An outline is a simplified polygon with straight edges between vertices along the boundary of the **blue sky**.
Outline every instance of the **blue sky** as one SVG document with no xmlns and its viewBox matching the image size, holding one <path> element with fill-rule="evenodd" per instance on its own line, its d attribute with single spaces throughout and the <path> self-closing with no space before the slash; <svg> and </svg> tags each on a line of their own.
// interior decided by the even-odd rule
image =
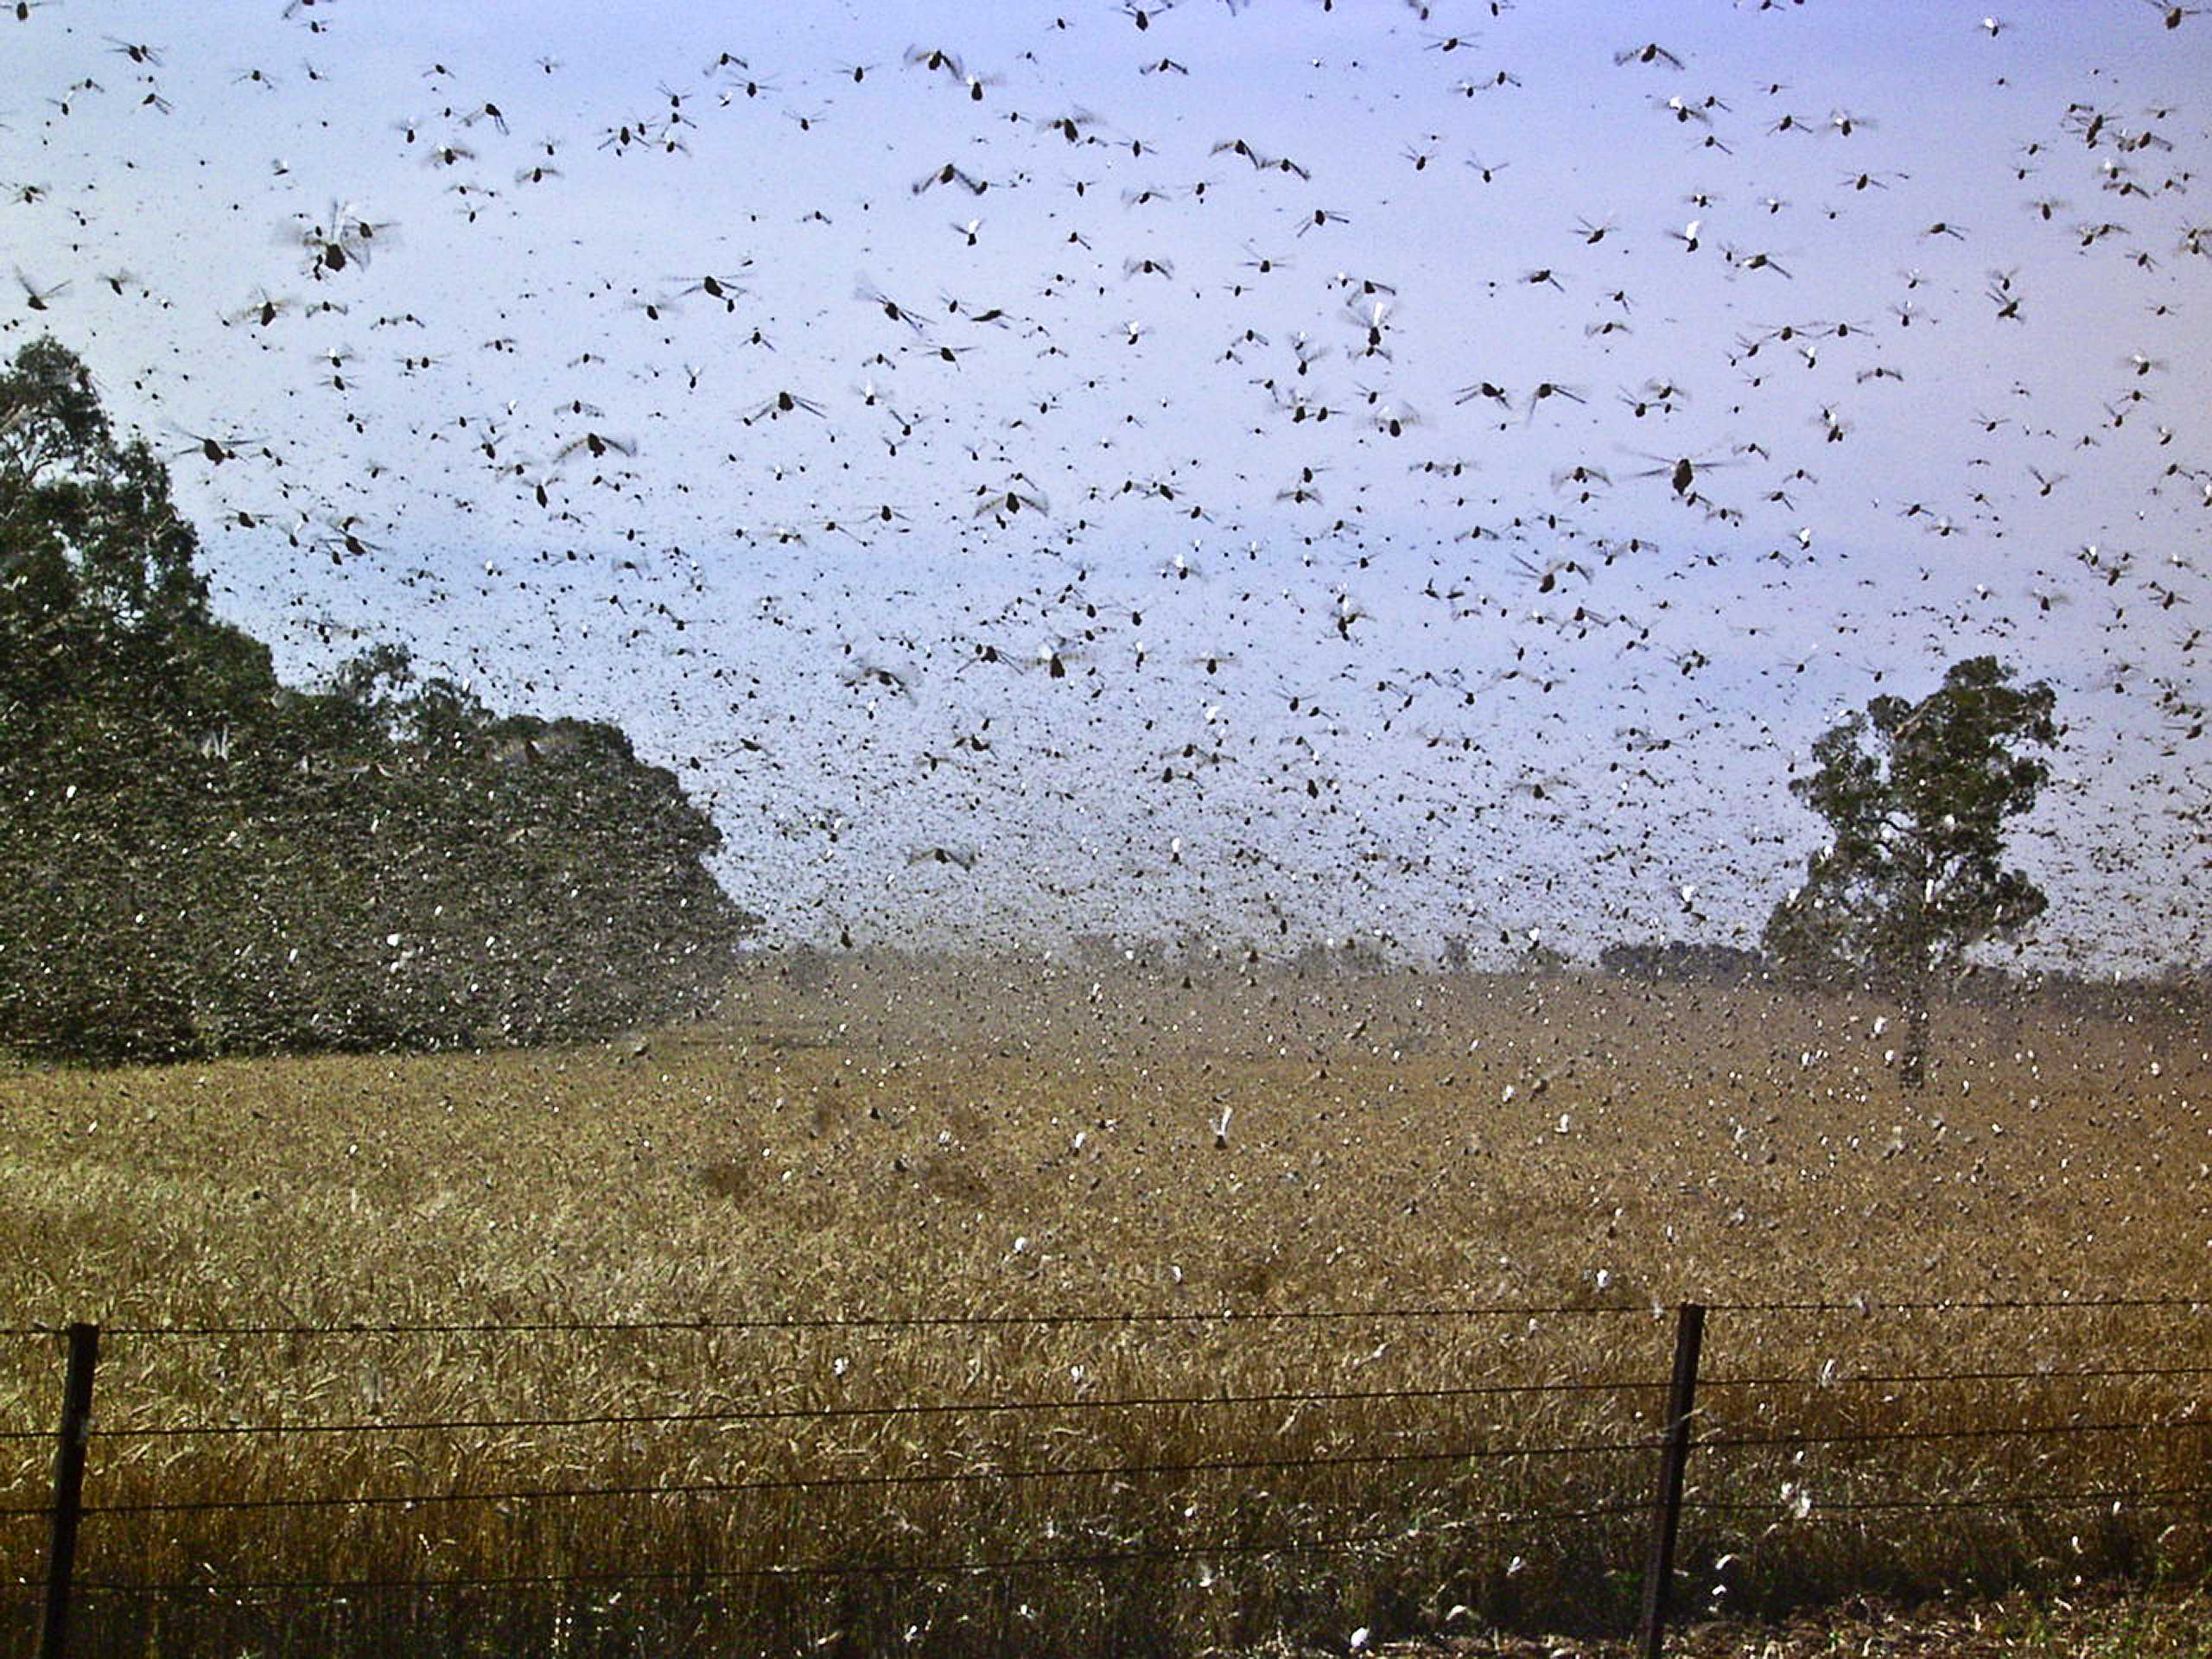
<svg viewBox="0 0 2212 1659">
<path fill-rule="evenodd" d="M 1173 8 L 810 5 L 709 22 L 658 7 L 211 4 L 193 9 L 59 1 L 0 29 L 8 248 L 48 308 L 5 308 L 9 335 L 48 327 L 93 364 L 114 411 L 181 453 L 195 435 L 257 440 L 219 467 L 184 452 L 175 467 L 225 606 L 310 677 L 371 638 L 401 638 L 498 703 L 618 719 L 713 805 L 729 838 L 721 873 L 782 938 L 997 941 L 1192 928 L 1291 941 L 1382 927 L 1418 956 L 1443 938 L 1749 938 L 1820 834 L 1785 785 L 1823 726 L 1879 689 L 1917 695 L 1956 657 L 1991 650 L 2059 684 L 2069 741 L 2021 853 L 2052 891 L 2041 954 L 2101 968 L 2205 956 L 2202 614 L 2208 440 L 2206 117 L 2212 29 L 2140 4 L 1955 6 L 1449 4 L 1189 0 Z M 318 278 L 302 233 L 383 227 Z M 973 869 L 908 860 L 931 844 L 976 850 Z"/>
</svg>

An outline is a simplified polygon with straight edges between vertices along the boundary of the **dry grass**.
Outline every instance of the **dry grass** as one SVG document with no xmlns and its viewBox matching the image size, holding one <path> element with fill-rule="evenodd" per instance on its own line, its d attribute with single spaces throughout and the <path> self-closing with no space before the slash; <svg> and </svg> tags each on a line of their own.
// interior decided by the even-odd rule
<svg viewBox="0 0 2212 1659">
<path fill-rule="evenodd" d="M 1906 1606 L 1859 1596 L 1776 1621 L 1708 1620 L 1692 1624 L 1670 1641 L 1669 1650 L 1684 1659 L 2199 1659 L 2212 1648 L 2212 1601 L 2198 1592 L 2102 1591 L 2064 1595 L 2018 1593 L 1999 1598 L 1944 1596 Z M 1378 1646 L 1379 1659 L 1623 1659 L 1634 1649 L 1629 1643 L 1548 1634 L 1531 1636 L 1486 1630 Z"/>
<path fill-rule="evenodd" d="M 1603 1633 L 1630 1613 L 1643 1548 L 1637 1518 L 1510 1519 L 1642 1501 L 1656 1392 L 1375 1396 L 1452 1386 L 1664 1380 L 1668 1304 L 2191 1295 L 2203 1287 L 2211 1067 L 2201 1025 L 2147 1004 L 2130 1020 L 2075 1016 L 2050 1005 L 1944 1010 L 1929 1092 L 1898 1092 L 1873 1003 L 1560 978 L 1094 976 L 1033 965 L 855 962 L 804 983 L 764 968 L 715 1024 L 582 1051 L 265 1061 L 100 1073 L 0 1072 L 0 1305 L 15 1321 L 309 1325 L 1158 1312 L 1239 1315 L 1166 1324 L 830 1326 L 582 1333 L 108 1338 L 87 1501 L 105 1505 L 412 1493 L 415 1504 L 92 1515 L 80 1571 L 95 1583 L 353 1581 L 346 1598 L 286 1591 L 92 1597 L 87 1650 L 659 1651 L 685 1643 L 771 1651 L 1188 1652 L 1484 1624 Z M 2197 1376 L 1880 1385 L 1871 1374 L 2212 1363 L 2206 1321 L 2187 1310 L 1863 1314 L 1714 1312 L 1706 1349 L 1708 1435 L 1871 1435 L 2063 1423 L 2067 1433 L 1703 1448 L 1693 1463 L 1695 1502 L 1685 1528 L 1691 1611 L 1782 1609 L 1836 1594 L 2203 1575 L 2204 1498 L 2012 1507 L 2014 1492 L 2202 1491 L 2198 1431 L 2094 1428 L 2194 1418 Z M 188 1425 L 616 1417 L 766 1411 L 787 1416 L 191 1439 L 123 1432 Z M 47 1429 L 59 1390 L 56 1344 L 0 1341 L 0 1430 Z M 1643 1312 L 1277 1320 L 1265 1313 L 1499 1304 Z M 0 1440 L 0 1506 L 41 1502 L 46 1445 Z M 604 1573 L 641 1581 L 423 1591 L 422 1580 Z M 1362 1398 L 1102 1408 L 1104 1400 L 1309 1392 Z M 1046 1410 L 859 1414 L 864 1408 L 982 1401 L 1073 1401 Z M 38 1527 L 0 1518 L 0 1559 L 35 1573 Z M 441 1494 L 645 1488 L 641 1495 L 452 1503 Z M 957 1563 L 1073 1558 L 1084 1563 L 970 1574 Z M 1987 1501 L 1990 1509 L 1851 1510 L 1852 1503 Z M 792 1563 L 843 1569 L 834 1577 L 759 1576 Z"/>
</svg>

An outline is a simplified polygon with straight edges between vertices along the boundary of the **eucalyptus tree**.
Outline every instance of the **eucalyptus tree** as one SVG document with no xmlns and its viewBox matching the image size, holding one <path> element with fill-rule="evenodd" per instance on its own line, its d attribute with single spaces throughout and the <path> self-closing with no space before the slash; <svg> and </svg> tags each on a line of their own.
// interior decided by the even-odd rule
<svg viewBox="0 0 2212 1659">
<path fill-rule="evenodd" d="M 1775 908 L 1765 927 L 1764 947 L 1785 969 L 1863 980 L 1899 998 L 1906 1019 L 1899 1073 L 1907 1087 L 1918 1089 L 1925 1080 L 1931 995 L 1965 966 L 1976 945 L 2018 938 L 2047 908 L 2047 897 L 2025 872 L 2004 867 L 2005 824 L 2031 808 L 2050 773 L 2038 753 L 2056 745 L 2055 693 L 2047 683 L 2016 684 L 2013 669 L 1986 655 L 1954 664 L 1938 690 L 1917 702 L 1882 695 L 1826 731 L 1814 746 L 1812 770 L 1790 780 L 1791 793 L 1828 823 L 1829 841 L 1810 856 L 1806 880 Z"/>
</svg>

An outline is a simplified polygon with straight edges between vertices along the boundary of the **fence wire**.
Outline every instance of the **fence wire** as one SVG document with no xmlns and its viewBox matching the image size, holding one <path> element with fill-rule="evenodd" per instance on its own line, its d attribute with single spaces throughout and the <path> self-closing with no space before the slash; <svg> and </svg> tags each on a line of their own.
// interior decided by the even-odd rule
<svg viewBox="0 0 2212 1659">
<path fill-rule="evenodd" d="M 1556 1439 L 1529 1444 L 1370 1447 L 1340 1452 L 824 1474 L 220 1498 L 153 1498 L 82 1505 L 85 1518 L 361 1511 L 594 1502 L 722 1499 L 1081 1481 L 1128 1482 L 1424 1467 L 1466 1471 L 1481 1466 L 1654 1455 L 1661 1439 L 1642 1432 L 1628 1438 Z M 460 1436 L 599 1428 L 671 1431 L 728 1426 L 1238 1409 L 1650 1395 L 1666 1386 L 1657 1376 L 1614 1376 L 1441 1385 L 925 1399 L 807 1405 L 766 1402 L 688 1410 L 248 1422 L 162 1422 L 92 1427 L 91 1441 L 157 1443 L 438 1433 Z M 1320 1537 L 1147 1544 L 973 1560 L 810 1561 L 467 1576 L 79 1581 L 77 1590 L 92 1596 L 341 1597 L 391 1591 L 418 1594 L 639 1584 L 900 1577 L 938 1579 L 1382 1548 L 1465 1529 L 1536 1529 L 1650 1515 L 1649 1500 L 1472 1510 L 1465 1519 Z M 1649 1305 L 1559 1303 L 1264 1310 L 1133 1310 L 1080 1313 L 856 1314 L 603 1320 L 122 1325 L 103 1328 L 102 1338 L 253 1342 L 276 1338 L 594 1336 L 612 1338 L 706 1333 L 1098 1329 L 1604 1317 L 1656 1320 L 1669 1311 Z M 2212 1485 L 2111 1484 L 1926 1497 L 1864 1493 L 1815 1500 L 1729 1497 L 1726 1465 L 1713 1474 L 1724 1491 L 1694 1494 L 1680 1506 L 1683 1515 L 1804 1526 L 1910 1513 L 2029 1515 L 2088 1509 L 2164 1513 L 2212 1503 Z M 2212 1427 L 2190 1402 L 2169 1418 L 2129 1414 L 2061 1420 L 1764 1431 L 1722 1426 L 1701 1406 L 1692 1424 L 1695 1455 L 1935 1443 L 2074 1442 L 2097 1436 L 2178 1436 Z M 2089 1384 L 2193 1382 L 2212 1374 L 2212 1364 L 2095 1363 L 1700 1377 L 1701 1395 L 1789 1396 L 1863 1389 L 2071 1389 L 2086 1402 Z M 1808 1300 L 1708 1304 L 1713 1313 L 1863 1320 L 1883 1316 L 2205 1311 L 2207 1297 L 2109 1296 L 1952 1301 Z M 49 1504 L 0 1506 L 0 1522 L 27 1525 L 52 1519 Z M 0 1327 L 0 1338 L 50 1340 L 67 1326 Z M 52 1431 L 8 1429 L 0 1444 L 52 1442 Z M 1632 1490 L 1643 1484 L 1638 1470 L 1615 1483 Z M 36 1588 L 19 1579 L 0 1599 Z M 1854 1481 L 1880 1471 L 1854 1464 Z"/>
<path fill-rule="evenodd" d="M 608 1414 L 488 1419 L 375 1420 L 296 1424 L 207 1424 L 94 1428 L 93 1439 L 137 1440 L 256 1435 L 396 1433 L 412 1431 L 539 1430 L 586 1427 L 678 1427 L 775 1421 L 1223 1408 L 1262 1405 L 1440 1401 L 1522 1395 L 1613 1394 L 1664 1389 L 1665 1379 L 1642 1379 L 1360 1389 L 1291 1389 L 1238 1393 L 897 1402 L 877 1405 L 747 1407 L 670 1413 Z"/>
<path fill-rule="evenodd" d="M 1477 1303 L 1319 1308 L 1122 1309 L 1090 1313 L 957 1313 L 685 1316 L 632 1319 L 543 1319 L 444 1322 L 121 1323 L 102 1325 L 102 1337 L 219 1338 L 440 1335 L 645 1334 L 701 1332 L 1034 1327 L 1100 1327 L 1163 1325 L 1436 1320 L 1480 1318 L 1643 1317 L 1659 1320 L 1673 1310 L 1665 1305 L 1580 1301 L 1545 1304 Z M 2199 1296 L 2093 1296 L 2050 1298 L 1883 1300 L 1873 1299 L 1715 1301 L 1704 1304 L 1710 1313 L 1871 1315 L 1919 1313 L 2076 1312 L 2106 1310 L 2183 1309 L 2198 1313 L 2212 1307 L 2212 1294 Z M 67 1325 L 32 1324 L 0 1327 L 0 1339 L 66 1336 Z"/>
</svg>

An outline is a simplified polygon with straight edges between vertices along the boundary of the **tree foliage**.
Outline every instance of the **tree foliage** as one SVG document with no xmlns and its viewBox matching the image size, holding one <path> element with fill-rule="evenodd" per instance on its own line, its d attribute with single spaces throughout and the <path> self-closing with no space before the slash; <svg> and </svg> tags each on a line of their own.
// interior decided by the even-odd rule
<svg viewBox="0 0 2212 1659">
<path fill-rule="evenodd" d="M 1661 943 L 1618 943 L 1604 947 L 1599 954 L 1599 966 L 1606 972 L 1634 979 L 1737 986 L 1759 979 L 1768 966 L 1761 953 L 1725 944 L 1675 939 Z"/>
<path fill-rule="evenodd" d="M 1953 664 L 1938 690 L 1917 702 L 1881 696 L 1824 733 L 1813 747 L 1813 770 L 1791 780 L 1792 794 L 1827 822 L 1831 841 L 1811 856 L 1806 880 L 1774 910 L 1764 930 L 1764 948 L 1785 970 L 1869 981 L 1904 996 L 1912 1019 L 1905 1071 L 1916 1082 L 1923 1048 L 1927 996 L 1937 980 L 1962 968 L 1975 945 L 2016 938 L 2046 909 L 2047 897 L 2024 872 L 2004 868 L 2004 825 L 2031 806 L 2050 774 L 2034 751 L 2056 744 L 2055 693 L 2046 683 L 2016 686 L 2012 668 L 1986 655 Z"/>
<path fill-rule="evenodd" d="M 280 684 L 265 645 L 210 613 L 195 535 L 171 505 L 166 468 L 142 442 L 117 440 L 83 365 L 51 340 L 26 346 L 0 378 L 0 1045 L 48 1057 L 123 1058 L 297 1048 L 441 1045 L 589 1036 L 696 1008 L 714 994 L 751 918 L 730 902 L 704 866 L 720 835 L 665 769 L 645 766 L 612 725 L 493 714 L 451 681 L 418 678 L 403 647 L 374 646 L 315 690 Z"/>
</svg>

